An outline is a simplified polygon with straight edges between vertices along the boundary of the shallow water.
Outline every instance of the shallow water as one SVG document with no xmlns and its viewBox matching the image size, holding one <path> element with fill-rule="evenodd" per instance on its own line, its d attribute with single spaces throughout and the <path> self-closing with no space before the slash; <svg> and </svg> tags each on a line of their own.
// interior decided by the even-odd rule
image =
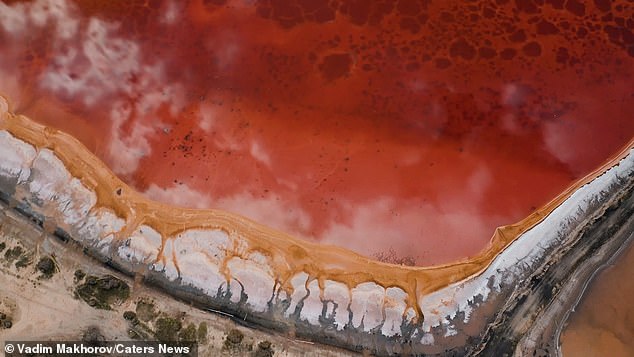
<svg viewBox="0 0 634 357">
<path fill-rule="evenodd" d="M 613 265 L 596 276 L 569 321 L 561 337 L 561 347 L 564 356 L 603 356 L 607 353 L 611 356 L 631 356 L 634 352 L 634 306 L 630 302 L 634 294 L 634 282 L 630 278 L 634 269 L 634 243 L 628 247 Z"/>
</svg>

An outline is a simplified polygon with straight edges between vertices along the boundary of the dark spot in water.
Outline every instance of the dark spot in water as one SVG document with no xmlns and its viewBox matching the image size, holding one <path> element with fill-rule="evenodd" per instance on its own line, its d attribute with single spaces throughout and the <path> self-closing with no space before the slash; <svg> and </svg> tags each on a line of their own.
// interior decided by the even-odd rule
<svg viewBox="0 0 634 357">
<path fill-rule="evenodd" d="M 584 27 L 580 27 L 579 29 L 578 27 L 577 34 L 576 32 L 577 37 L 581 39 L 586 37 L 588 33 L 588 30 Z"/>
<path fill-rule="evenodd" d="M 509 60 L 513 59 L 516 55 L 516 50 L 511 48 L 504 48 L 500 53 L 500 57 L 505 60 Z"/>
<path fill-rule="evenodd" d="M 421 4 L 421 2 L 417 0 L 399 0 L 396 7 L 399 12 L 405 15 L 415 15 L 419 13 L 422 9 Z"/>
<path fill-rule="evenodd" d="M 561 47 L 557 50 L 556 55 L 556 60 L 558 63 L 565 64 L 567 63 L 570 57 L 568 51 L 568 49 L 563 47 Z"/>
<path fill-rule="evenodd" d="M 508 38 L 513 42 L 520 43 L 526 41 L 527 37 L 525 31 L 521 29 L 516 31 Z"/>
<path fill-rule="evenodd" d="M 537 57 L 541 55 L 542 49 L 541 51 L 541 47 L 538 42 L 532 41 L 534 42 L 530 42 L 523 46 L 523 50 L 524 54 L 530 57 Z"/>
<path fill-rule="evenodd" d="M 481 47 L 478 52 L 480 57 L 486 59 L 490 59 L 496 56 L 496 52 L 495 49 L 488 47 Z"/>
<path fill-rule="evenodd" d="M 539 9 L 535 3 L 531 0 L 515 0 L 515 5 L 518 10 L 527 13 L 531 14 L 538 13 Z"/>
<path fill-rule="evenodd" d="M 449 59 L 445 58 L 437 58 L 435 61 L 436 67 L 440 69 L 444 69 L 448 68 L 451 64 L 451 62 Z"/>
<path fill-rule="evenodd" d="M 576 0 L 567 0 L 565 7 L 566 9 L 567 10 L 577 16 L 584 16 L 585 14 L 585 7 L 584 3 Z"/>
<path fill-rule="evenodd" d="M 466 60 L 471 60 L 475 57 L 476 53 L 476 49 L 464 39 L 459 39 L 451 44 L 450 49 L 450 54 L 452 58 L 461 57 Z"/>
<path fill-rule="evenodd" d="M 403 18 L 402 18 L 399 24 L 400 24 L 401 29 L 410 31 L 412 34 L 416 34 L 420 31 L 421 27 L 419 23 L 416 19 L 409 17 L 405 17 Z"/>
<path fill-rule="evenodd" d="M 352 62 L 351 56 L 343 52 L 338 54 L 332 54 L 325 57 L 322 62 L 319 66 L 319 70 L 327 81 L 332 81 L 340 78 L 345 76 L 349 74 L 351 68 Z"/>
<path fill-rule="evenodd" d="M 406 70 L 410 72 L 413 72 L 419 69 L 420 68 L 420 64 L 416 62 L 411 62 L 406 65 Z"/>
<path fill-rule="evenodd" d="M 621 31 L 618 27 L 610 25 L 605 25 L 603 29 L 604 31 L 608 36 L 610 40 L 614 42 L 618 41 L 621 36 Z"/>
<path fill-rule="evenodd" d="M 566 0 L 546 0 L 545 2 L 551 5 L 553 8 L 558 9 L 563 9 L 565 1 Z"/>
<path fill-rule="evenodd" d="M 611 0 L 593 0 L 594 3 L 596 7 L 600 10 L 604 12 L 607 12 L 611 10 Z"/>
<path fill-rule="evenodd" d="M 541 20 L 537 25 L 537 33 L 541 35 L 553 35 L 559 33 L 559 28 L 558 30 L 557 26 L 550 22 L 545 20 Z"/>
</svg>

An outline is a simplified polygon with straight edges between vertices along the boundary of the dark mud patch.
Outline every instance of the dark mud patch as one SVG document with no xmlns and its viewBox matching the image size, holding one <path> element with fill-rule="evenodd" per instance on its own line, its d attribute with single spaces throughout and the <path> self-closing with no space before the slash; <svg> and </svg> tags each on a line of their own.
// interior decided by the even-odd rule
<svg viewBox="0 0 634 357">
<path fill-rule="evenodd" d="M 105 336 L 102 333 L 99 328 L 95 326 L 91 326 L 86 329 L 83 333 L 81 337 L 81 340 L 87 342 L 94 343 L 101 342 L 105 342 L 106 340 Z"/>
<path fill-rule="evenodd" d="M 74 279 L 75 283 L 77 283 L 83 280 L 86 275 L 81 269 L 79 269 L 74 272 Z"/>
<path fill-rule="evenodd" d="M 83 300 L 91 306 L 98 309 L 102 309 L 111 310 L 111 305 L 121 303 L 128 299 L 130 292 L 128 284 L 121 280 L 111 275 L 107 275 L 102 277 L 90 276 L 86 277 L 83 283 L 77 286 L 75 290 L 75 295 L 79 298 Z"/>
<path fill-rule="evenodd" d="M 8 329 L 12 327 L 13 326 L 13 322 L 10 316 L 7 316 L 5 313 L 1 312 L 0 313 L 0 329 Z"/>
<path fill-rule="evenodd" d="M 207 337 L 208 331 L 208 327 L 206 322 L 201 322 L 198 327 L 197 336 L 197 341 L 200 343 L 204 343 L 208 342 Z"/>
<path fill-rule="evenodd" d="M 228 333 L 225 339 L 225 341 L 224 346 L 228 348 L 232 348 L 241 344 L 244 338 L 244 334 L 239 330 L 235 329 L 231 329 Z"/>
<path fill-rule="evenodd" d="M 46 256 L 40 259 L 36 265 L 36 269 L 41 273 L 41 279 L 49 279 L 58 271 L 56 261 L 51 257 Z"/>
<path fill-rule="evenodd" d="M 4 253 L 3 255 L 5 262 L 4 261 L 5 266 L 9 266 L 15 263 L 15 266 L 18 270 L 26 267 L 32 264 L 33 260 L 33 254 L 24 248 L 20 244 L 5 250 L 7 244 L 3 242 L 3 247 Z"/>
<path fill-rule="evenodd" d="M 197 340 L 197 329 L 195 324 L 191 323 L 186 327 L 179 332 L 178 337 L 179 341 L 188 342 L 196 342 Z"/>
<path fill-rule="evenodd" d="M 139 300 L 136 305 L 136 315 L 140 321 L 147 322 L 155 319 L 159 315 L 156 311 L 154 303 L 150 301 L 144 300 Z"/>
<path fill-rule="evenodd" d="M 127 333 L 128 333 L 128 337 L 134 340 L 151 340 L 154 333 L 150 327 L 146 324 L 140 321 L 136 313 L 132 311 L 125 311 L 122 317 L 130 323 L 129 327 Z"/>
<path fill-rule="evenodd" d="M 21 255 L 17 261 L 16 260 L 15 266 L 17 269 L 21 269 L 27 267 L 32 264 L 33 260 L 32 259 L 32 255 L 30 254 L 24 254 L 22 255 Z"/>
<path fill-rule="evenodd" d="M 274 355 L 274 351 L 272 347 L 272 345 L 270 341 L 263 341 L 258 344 L 258 345 L 254 355 L 256 357 L 271 357 Z"/>
<path fill-rule="evenodd" d="M 182 325 L 179 319 L 168 317 L 162 317 L 157 319 L 155 324 L 156 328 L 154 334 L 157 340 L 162 342 L 173 341 L 178 341 L 178 332 L 182 329 Z"/>
<path fill-rule="evenodd" d="M 15 247 L 7 249 L 4 254 L 4 258 L 6 262 L 10 264 L 20 257 L 24 252 L 24 249 L 20 246 L 15 246 Z"/>
<path fill-rule="evenodd" d="M 124 319 L 133 322 L 131 323 L 137 322 L 137 315 L 135 312 L 131 311 L 125 311 L 123 315 Z"/>
<path fill-rule="evenodd" d="M 231 354 L 232 355 L 253 355 L 253 343 L 245 343 L 244 338 L 244 333 L 237 329 L 232 329 L 227 332 L 227 334 L 223 343 L 222 350 Z"/>
</svg>

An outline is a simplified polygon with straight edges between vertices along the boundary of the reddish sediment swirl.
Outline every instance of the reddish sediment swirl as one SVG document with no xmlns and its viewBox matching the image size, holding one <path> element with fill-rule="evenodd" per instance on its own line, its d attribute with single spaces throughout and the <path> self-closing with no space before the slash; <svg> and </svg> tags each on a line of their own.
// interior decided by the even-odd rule
<svg viewBox="0 0 634 357">
<path fill-rule="evenodd" d="M 521 234 L 537 224 L 582 186 L 590 182 L 623 159 L 634 146 L 634 140 L 604 164 L 570 187 L 544 206 L 518 223 L 496 229 L 489 245 L 475 257 L 446 265 L 427 267 L 408 267 L 377 262 L 340 247 L 316 244 L 298 239 L 240 216 L 219 210 L 198 210 L 173 207 L 149 200 L 133 190 L 118 178 L 95 156 L 74 138 L 60 131 L 43 126 L 23 116 L 11 114 L 5 101 L 0 124 L 0 133 L 4 132 L 0 146 L 4 156 L 0 161 L 0 168 L 5 176 L 13 175 L 16 187 L 15 197 L 30 200 L 32 205 L 38 206 L 45 219 L 73 235 L 86 228 L 87 222 L 106 211 L 119 220 L 120 225 L 110 225 L 114 230 L 94 239 L 111 238 L 109 245 L 118 245 L 127 240 L 126 246 L 140 254 L 136 259 L 142 265 L 161 264 L 165 269 L 171 261 L 178 277 L 183 273 L 176 258 L 176 246 L 180 236 L 197 232 L 216 232 L 226 244 L 220 248 L 223 258 L 219 260 L 218 270 L 228 282 L 238 274 L 241 266 L 249 270 L 253 262 L 257 269 L 271 275 L 273 283 L 291 297 L 299 285 L 290 282 L 299 275 L 305 275 L 303 282 L 307 288 L 314 281 L 323 293 L 329 281 L 343 284 L 350 291 L 369 283 L 374 284 L 383 289 L 401 289 L 393 294 L 406 303 L 401 315 L 416 313 L 410 319 L 419 321 L 423 319 L 419 302 L 420 298 L 447 286 L 476 275 L 486 269 L 493 260 Z M 83 206 L 74 213 L 77 218 L 71 220 L 58 211 L 72 209 L 67 206 L 78 196 L 69 193 L 62 205 L 57 202 L 64 194 L 49 193 L 74 189 L 69 184 L 74 178 L 76 189 L 85 193 L 81 198 L 86 202 L 73 202 Z M 52 205 L 29 198 L 25 190 L 35 195 L 42 195 L 46 188 Z M 24 153 L 22 161 L 15 159 L 20 153 Z M 131 237 L 140 237 L 131 243 Z M 20 188 L 28 183 L 28 188 Z"/>
</svg>

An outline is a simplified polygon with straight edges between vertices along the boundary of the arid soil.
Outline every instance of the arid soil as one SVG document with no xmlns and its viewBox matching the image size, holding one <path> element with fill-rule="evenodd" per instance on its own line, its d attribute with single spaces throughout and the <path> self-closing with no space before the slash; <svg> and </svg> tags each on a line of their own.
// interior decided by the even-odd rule
<svg viewBox="0 0 634 357">
<path fill-rule="evenodd" d="M 323 356 L 334 357 L 355 355 L 350 352 L 261 331 L 247 328 L 236 323 L 229 317 L 196 309 L 105 267 L 100 263 L 82 253 L 74 243 L 65 243 L 46 233 L 2 205 L 0 211 L 0 302 L 0 341 L 21 340 L 86 340 L 101 339 L 127 341 L 132 340 L 165 340 L 196 341 L 199 345 L 199 356 Z M 119 292 L 123 286 L 129 288 L 129 295 L 107 294 L 103 289 L 84 300 L 80 288 L 90 284 L 91 277 L 97 277 L 98 282 L 103 282 L 106 276 L 109 284 L 97 286 L 106 289 L 116 285 Z M 50 258 L 54 263 L 54 269 L 50 270 L 45 262 Z"/>
</svg>

